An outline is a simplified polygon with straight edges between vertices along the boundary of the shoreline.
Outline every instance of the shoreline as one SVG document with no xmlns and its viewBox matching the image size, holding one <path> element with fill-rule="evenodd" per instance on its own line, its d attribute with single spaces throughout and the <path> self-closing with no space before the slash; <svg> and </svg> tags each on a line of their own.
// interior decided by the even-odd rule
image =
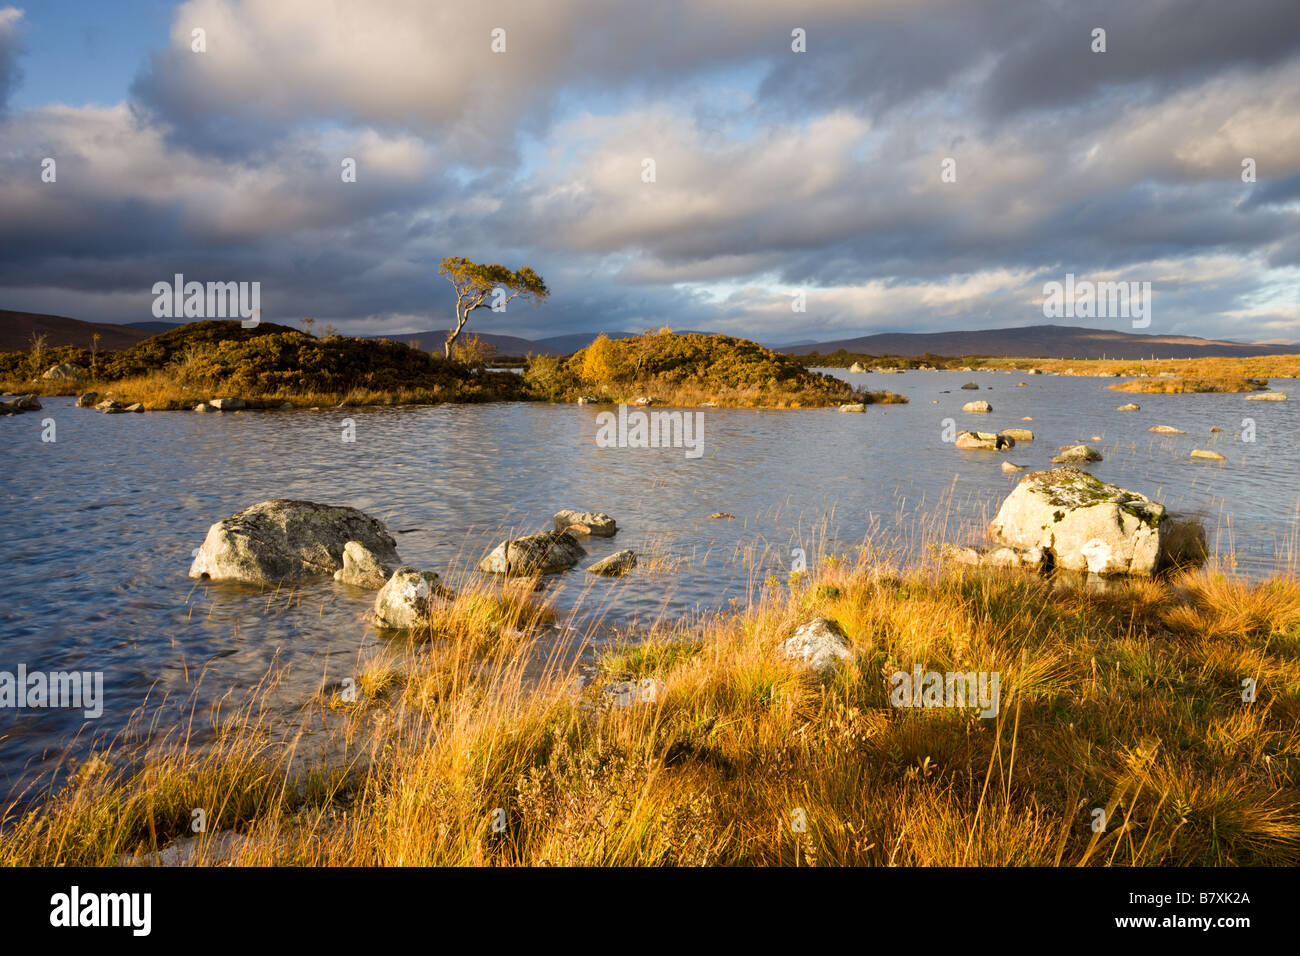
<svg viewBox="0 0 1300 956">
<path fill-rule="evenodd" d="M 578 667 L 590 634 L 568 647 L 555 640 L 549 599 L 518 578 L 462 589 L 429 626 L 358 666 L 354 700 L 335 682 L 294 710 L 313 731 L 266 727 L 253 700 L 238 705 L 205 747 L 148 744 L 135 771 L 118 779 L 127 751 L 92 755 L 63 789 L 0 828 L 0 860 L 9 865 L 224 864 L 722 864 L 1089 865 L 1108 861 L 1140 865 L 1294 864 L 1300 857 L 1300 789 L 1282 787 L 1271 769 L 1300 759 L 1300 582 L 1294 572 L 1252 584 L 1211 567 L 1153 578 L 1115 578 L 1105 590 L 1015 570 L 932 564 L 902 567 L 863 551 L 856 560 L 824 554 L 810 563 L 818 570 L 760 584 L 743 606 L 654 623 L 597 652 L 594 677 Z M 890 673 L 997 673 L 1001 697 L 996 715 L 940 704 L 901 708 L 891 700 Z M 1126 805 L 1124 825 L 1101 840 L 1069 806 L 1081 798 L 1090 806 Z M 814 646 L 835 649 L 829 668 L 791 651 L 791 641 L 820 618 L 832 623 Z M 579 819 L 606 815 L 605 835 L 594 845 Z M 187 828 L 193 808 L 210 808 L 204 835 Z M 728 789 L 737 773 L 752 781 L 742 795 Z M 1240 699 L 1243 679 L 1254 680 L 1255 699 Z M 794 809 L 803 810 L 809 826 L 792 828 Z"/>
</svg>

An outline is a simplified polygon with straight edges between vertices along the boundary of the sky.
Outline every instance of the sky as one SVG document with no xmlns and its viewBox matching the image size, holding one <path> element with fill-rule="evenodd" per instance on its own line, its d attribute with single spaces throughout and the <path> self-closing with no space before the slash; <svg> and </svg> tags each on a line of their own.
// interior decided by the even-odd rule
<svg viewBox="0 0 1300 956">
<path fill-rule="evenodd" d="M 264 319 L 294 324 L 304 316 L 356 335 L 446 328 L 455 295 L 437 265 L 447 255 L 538 270 L 552 291 L 546 303 L 475 313 L 471 329 L 529 337 L 666 327 L 724 332 L 771 342 L 822 341 L 874 333 L 1066 324 L 1132 331 L 1128 317 L 1046 319 L 1043 286 L 1066 279 L 1152 283 L 1148 332 L 1258 341 L 1300 339 L 1300 5 L 1293 0 L 798 0 L 664 0 L 651 4 L 604 0 L 188 0 L 50 0 L 7 6 L 0 0 L 0 307 L 114 322 L 151 321 L 157 281 L 258 281 Z M 343 181 L 344 160 L 355 160 L 356 182 Z"/>
</svg>

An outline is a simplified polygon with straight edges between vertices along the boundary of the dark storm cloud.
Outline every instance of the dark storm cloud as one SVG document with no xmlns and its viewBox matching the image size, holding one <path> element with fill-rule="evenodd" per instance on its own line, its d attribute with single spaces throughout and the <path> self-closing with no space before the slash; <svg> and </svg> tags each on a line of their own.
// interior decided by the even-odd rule
<svg viewBox="0 0 1300 956">
<path fill-rule="evenodd" d="M 656 327 L 717 329 L 784 341 L 875 330 L 1035 323 L 1033 288 L 1062 273 L 1157 271 L 1167 279 L 1164 318 L 1205 334 L 1241 326 L 1240 313 L 1270 329 L 1300 322 L 1300 311 L 1261 314 L 1242 307 L 1284 280 L 1268 272 L 1300 261 L 1300 142 L 1291 131 L 1300 105 L 1300 7 L 1293 3 L 1106 2 L 1085 4 L 1028 0 L 930 0 L 629 4 L 571 0 L 443 6 L 408 0 L 323 5 L 307 0 L 200 0 L 178 8 L 169 43 L 146 58 L 127 102 L 115 108 L 38 109 L 6 121 L 0 164 L 0 284 L 8 305 L 104 319 L 143 319 L 152 284 L 182 271 L 187 278 L 261 280 L 266 317 L 289 321 L 306 316 L 356 332 L 420 332 L 443 326 L 451 303 L 436 264 L 446 254 L 538 268 L 554 291 L 546 307 L 475 316 L 478 330 L 532 336 Z M 0 29 L 0 106 L 16 60 Z M 816 307 L 797 319 L 789 310 L 788 289 L 807 288 Z M 59 157 L 58 186 L 42 184 L 34 174 L 43 156 Z M 509 29 L 508 53 L 489 52 L 489 30 L 501 23 Z M 358 183 L 339 183 L 341 157 L 360 159 Z M 642 157 L 655 156 L 660 175 L 652 187 L 639 179 Z M 1259 159 L 1259 183 L 1241 182 L 1242 157 Z M 207 52 L 190 50 L 190 29 L 207 27 Z M 957 182 L 940 184 L 940 161 L 957 160 Z M 808 53 L 790 50 L 792 28 L 807 29 Z M 1107 29 L 1107 53 L 1089 51 L 1095 26 Z"/>
</svg>

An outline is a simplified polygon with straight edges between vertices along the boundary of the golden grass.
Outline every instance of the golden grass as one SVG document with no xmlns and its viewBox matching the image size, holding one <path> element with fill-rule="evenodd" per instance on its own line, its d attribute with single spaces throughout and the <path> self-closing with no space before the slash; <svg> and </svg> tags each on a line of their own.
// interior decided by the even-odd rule
<svg viewBox="0 0 1300 956">
<path fill-rule="evenodd" d="M 271 734 L 254 702 L 235 710 L 211 743 L 184 736 L 139 754 L 105 753 L 100 760 L 124 771 L 85 772 L 34 809 L 7 811 L 0 827 L 0 865 L 96 865 L 149 856 L 179 837 L 192 863 L 367 865 L 839 865 L 1293 865 L 1300 861 L 1300 582 L 1289 577 L 1253 584 L 1204 570 L 1163 582 L 1132 580 L 1105 594 L 1020 573 L 949 567 L 894 570 L 865 560 L 809 562 L 820 572 L 758 588 L 745 608 L 696 620 L 658 623 L 603 650 L 589 680 L 549 626 L 552 613 L 527 585 L 466 588 L 432 628 L 362 669 L 360 701 L 342 704 L 327 690 L 309 715 L 328 714 L 331 760 L 305 760 L 305 735 Z M 917 663 L 927 670 L 996 671 L 1001 675 L 1000 711 L 988 720 L 967 709 L 891 709 L 886 677 Z M 796 625 L 819 614 L 837 620 L 852 640 L 854 659 L 824 684 L 776 653 Z M 611 681 L 657 680 L 658 693 L 632 706 L 615 706 L 605 692 Z M 207 808 L 208 831 L 195 839 L 188 828 L 193 808 Z M 1106 809 L 1107 829 L 1092 831 L 1093 809 Z M 1254 679 L 1258 698 L 1242 701 L 1242 680 Z"/>
<path fill-rule="evenodd" d="M 1238 380 L 1254 378 L 1286 378 L 1300 376 L 1300 356 L 1294 353 L 1254 357 L 1219 357 L 1147 360 L 1141 359 L 1100 359 L 990 358 L 974 363 L 980 366 L 1020 370 L 1038 368 L 1045 372 L 1066 373 L 1081 375 L 1115 374 L 1126 377 L 1153 377 L 1163 373 L 1172 373 L 1179 378 L 1212 380 Z"/>
<path fill-rule="evenodd" d="M 1221 393 L 1238 393 L 1264 390 L 1266 386 L 1264 382 L 1254 379 L 1226 376 L 1212 378 L 1184 377 L 1180 376 L 1171 378 L 1141 378 L 1108 386 L 1112 390 L 1148 394 Z"/>
</svg>

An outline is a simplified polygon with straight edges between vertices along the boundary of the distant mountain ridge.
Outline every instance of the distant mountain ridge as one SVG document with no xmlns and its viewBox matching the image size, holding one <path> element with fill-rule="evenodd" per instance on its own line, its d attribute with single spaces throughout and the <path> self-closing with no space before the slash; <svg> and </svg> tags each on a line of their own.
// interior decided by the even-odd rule
<svg viewBox="0 0 1300 956">
<path fill-rule="evenodd" d="M 842 348 L 849 353 L 907 356 L 934 355 L 1081 359 L 1102 357 L 1122 359 L 1208 357 L 1240 357 L 1300 353 L 1300 342 L 1286 340 L 1246 343 L 1189 336 L 1146 334 L 1069 326 L 1043 325 L 1028 327 L 927 333 L 882 333 L 818 343 L 789 344 L 772 350 L 798 356 L 816 352 L 825 356 Z M 91 348 L 93 335 L 100 334 L 99 349 L 119 351 L 184 323 L 147 321 L 126 324 L 96 323 L 60 316 L 0 309 L 0 350 L 28 350 L 33 334 L 46 336 L 46 347 L 66 345 Z M 588 345 L 600 332 L 570 333 L 533 340 L 515 336 L 473 331 L 472 327 L 466 331 L 496 348 L 499 356 L 568 355 Z M 426 351 L 441 352 L 445 329 L 426 332 L 364 336 L 420 345 Z M 603 332 L 611 339 L 623 339 L 640 333 L 626 331 Z"/>
<path fill-rule="evenodd" d="M 1054 358 L 1068 359 L 1111 358 L 1124 359 L 1210 357 L 1247 357 L 1286 353 L 1289 343 L 1243 343 L 1190 336 L 1145 334 L 1068 326 L 1042 325 L 1016 328 L 928 333 L 882 333 L 803 346 L 788 347 L 782 351 L 795 355 L 806 355 L 814 351 L 825 356 L 840 349 L 853 353 L 912 357 L 927 354 L 952 357 L 967 356 Z"/>
</svg>

